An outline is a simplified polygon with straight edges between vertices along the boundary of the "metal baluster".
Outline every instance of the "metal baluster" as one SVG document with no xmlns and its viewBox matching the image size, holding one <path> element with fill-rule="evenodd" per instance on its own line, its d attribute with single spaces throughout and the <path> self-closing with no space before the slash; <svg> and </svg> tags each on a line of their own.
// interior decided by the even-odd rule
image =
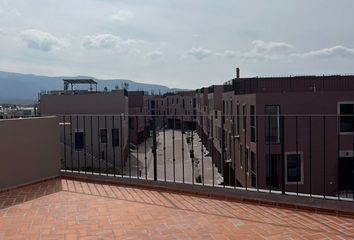
<svg viewBox="0 0 354 240">
<path fill-rule="evenodd" d="M 201 119 L 200 135 L 201 141 L 201 155 L 202 171 L 202 183 L 203 187 L 205 183 L 204 176 L 204 152 L 203 147 L 204 149 L 203 141 L 204 137 L 203 139 L 203 130 L 202 125 L 203 127 L 203 121 L 201 116 L 200 120 Z"/>
<path fill-rule="evenodd" d="M 269 192 L 271 192 L 272 184 L 272 173 L 271 169 L 272 165 L 271 152 L 271 146 L 270 141 L 271 139 L 270 134 L 271 136 L 270 131 L 270 115 L 268 115 L 268 162 L 269 178 Z"/>
<path fill-rule="evenodd" d="M 129 119 L 129 115 L 128 118 L 128 156 L 129 172 L 129 178 L 133 177 L 131 175 L 131 169 L 132 171 L 131 164 L 131 157 L 130 142 L 131 135 L 130 130 Z M 130 117 L 132 117 L 131 115 Z"/>
<path fill-rule="evenodd" d="M 136 151 L 137 155 L 136 162 L 136 176 L 138 180 L 140 176 L 138 175 L 140 175 L 139 172 L 139 143 L 137 142 L 136 148 L 137 147 Z M 135 116 L 136 122 L 136 129 L 138 129 L 138 116 Z M 137 133 L 137 139 L 139 138 L 138 134 L 138 130 Z"/>
<path fill-rule="evenodd" d="M 146 140 L 147 138 L 146 133 L 145 129 L 146 131 L 146 122 L 147 120 L 145 115 L 144 117 L 144 143 L 145 159 L 145 177 L 146 181 L 148 179 L 147 164 L 147 149 Z"/>
<path fill-rule="evenodd" d="M 229 141 L 228 150 L 229 154 L 228 154 L 230 158 L 231 162 L 228 162 L 228 168 L 227 166 L 229 178 L 229 182 L 228 186 L 232 186 L 231 172 L 232 156 L 231 158 L 232 152 L 231 148 L 232 149 L 231 147 L 232 141 L 231 131 L 229 134 L 228 132 L 229 137 Z"/>
<path fill-rule="evenodd" d="M 233 116 L 232 133 L 233 131 L 233 155 L 234 159 L 233 163 L 234 167 L 234 177 L 235 179 L 234 178 L 235 185 L 234 187 L 236 190 L 237 186 L 237 179 L 236 162 L 236 137 L 235 124 L 234 120 L 235 122 L 235 116 Z"/>
<path fill-rule="evenodd" d="M 339 129 L 339 125 L 337 125 L 337 190 L 338 200 L 340 200 L 339 183 L 339 166 L 340 150 L 340 138 Z M 339 123 L 339 118 L 337 115 L 337 123 Z"/>
<path fill-rule="evenodd" d="M 84 140 L 83 138 L 84 142 L 84 158 L 85 170 L 85 174 L 87 171 L 87 161 L 86 157 L 87 159 L 86 143 L 86 125 L 85 120 L 86 116 L 84 116 L 82 117 L 83 121 L 83 132 L 84 130 L 83 136 Z"/>
<path fill-rule="evenodd" d="M 91 150 L 91 154 L 92 174 L 94 173 L 94 159 L 93 154 L 94 156 L 93 143 L 93 118 L 91 114 L 90 119 L 90 136 Z"/>
<path fill-rule="evenodd" d="M 97 140 L 98 146 L 98 157 L 99 171 L 99 175 L 101 175 L 101 157 L 100 142 L 100 118 L 101 117 L 97 116 L 97 126 L 98 136 Z"/>
<path fill-rule="evenodd" d="M 112 148 L 113 164 L 113 175 L 116 176 L 116 166 L 115 151 L 115 147 L 113 143 L 114 143 L 115 139 L 113 139 L 113 132 L 115 128 L 114 119 L 115 121 L 114 116 L 113 114 L 112 117 L 112 137 L 111 135 L 112 141 Z"/>
<path fill-rule="evenodd" d="M 165 127 L 166 129 L 165 114 L 163 117 L 163 125 L 164 123 L 163 130 L 163 150 L 164 154 L 163 152 L 164 156 L 164 179 L 166 183 L 166 142 Z"/>
<path fill-rule="evenodd" d="M 184 133 L 183 133 L 184 131 L 183 116 L 182 114 L 181 119 L 181 126 L 182 142 L 182 180 L 184 184 L 185 179 L 184 174 L 185 176 L 184 165 Z"/>
<path fill-rule="evenodd" d="M 281 173 L 282 181 L 281 179 L 282 185 L 282 194 L 285 194 L 285 159 L 285 125 L 284 127 L 285 121 L 285 116 L 281 116 L 281 152 L 282 158 L 281 165 L 281 169 L 282 175 Z"/>
<path fill-rule="evenodd" d="M 192 154 L 192 183 L 194 186 L 195 180 L 195 174 L 194 161 L 195 157 L 194 159 L 194 142 L 193 144 L 194 136 L 194 132 L 195 131 L 191 130 L 191 138 Z"/>
<path fill-rule="evenodd" d="M 64 149 L 63 148 L 64 152 L 64 169 L 67 170 L 66 167 L 67 169 L 66 156 L 66 129 L 65 131 L 66 125 L 66 121 L 65 123 L 66 119 L 64 118 L 66 118 L 64 114 L 63 117 L 63 131 L 64 137 L 63 141 Z"/>
<path fill-rule="evenodd" d="M 323 117 L 323 165 L 324 169 L 323 176 L 323 183 L 324 195 L 324 199 L 326 196 L 326 128 L 325 130 L 326 122 L 326 118 L 324 114 Z"/>
<path fill-rule="evenodd" d="M 176 179 L 174 178 L 176 177 L 175 174 L 175 120 L 176 116 L 174 116 L 173 121 L 173 138 L 172 136 L 173 142 L 173 181 L 175 182 Z"/>
<path fill-rule="evenodd" d="M 247 191 L 248 187 L 248 179 L 247 175 L 248 169 L 248 163 L 250 152 L 248 148 L 248 152 L 247 149 L 247 123 L 246 125 L 245 123 L 244 130 L 244 149 L 245 153 L 247 152 L 247 157 L 246 154 L 244 155 L 245 159 L 244 163 L 245 177 L 245 188 Z M 247 117 L 245 116 L 242 117 L 246 118 L 246 121 L 243 121 L 246 123 L 247 121 Z"/>
<path fill-rule="evenodd" d="M 71 168 L 72 172 L 74 171 L 73 162 L 73 146 L 72 137 L 73 139 L 72 134 L 72 117 L 70 114 L 70 143 L 71 159 Z"/>
<path fill-rule="evenodd" d="M 211 153 L 212 163 L 212 179 L 213 179 L 212 184 L 213 188 L 215 185 L 215 179 L 214 166 L 215 162 L 214 155 L 214 149 L 213 145 L 214 143 L 214 139 L 213 126 L 211 126 L 212 130 L 211 128 L 211 134 L 212 136 L 210 149 Z"/>
<path fill-rule="evenodd" d="M 107 121 L 107 117 L 105 114 L 105 127 L 107 140 L 106 138 L 107 141 L 106 144 L 105 148 L 106 147 L 105 155 L 106 159 L 105 158 L 106 164 L 106 175 L 108 175 L 108 169 L 109 171 L 108 166 L 108 159 L 109 161 L 108 156 L 108 136 Z"/>
<path fill-rule="evenodd" d="M 123 138 L 124 131 L 123 126 L 123 115 L 120 115 L 120 136 L 121 142 L 120 140 L 121 145 L 120 143 L 121 161 L 121 177 L 125 176 L 124 175 L 124 162 L 123 149 L 124 145 Z"/>
<path fill-rule="evenodd" d="M 310 174 L 310 196 L 312 196 L 312 117 L 310 114 L 309 119 L 309 160 L 310 168 L 309 166 L 310 170 L 309 168 Z"/>
<path fill-rule="evenodd" d="M 296 139 L 296 155 L 298 159 L 298 154 L 299 156 L 298 151 L 298 116 L 295 116 L 295 123 Z M 297 175 L 296 184 L 296 193 L 298 196 L 298 187 L 299 175 L 298 177 Z M 301 156 L 300 158 L 300 179 L 301 177 Z M 298 175 L 298 173 L 296 174 Z"/>
<path fill-rule="evenodd" d="M 157 144 L 156 125 L 156 117 L 154 113 L 152 117 L 153 119 L 153 147 L 152 151 L 153 155 L 153 171 L 154 181 L 157 181 Z"/>
<path fill-rule="evenodd" d="M 352 170 L 352 196 L 354 202 L 354 177 L 353 168 Z M 352 146 L 353 156 L 354 158 L 354 133 L 353 135 Z M 352 129 L 354 129 L 354 121 L 352 124 Z"/>
<path fill-rule="evenodd" d="M 78 169 L 78 173 L 80 173 L 80 151 L 77 150 L 77 159 Z M 76 116 L 76 128 L 78 131 L 79 127 L 79 118 L 77 114 Z M 75 135 L 74 136 L 75 138 Z M 76 149 L 76 146 L 75 147 Z"/>
</svg>

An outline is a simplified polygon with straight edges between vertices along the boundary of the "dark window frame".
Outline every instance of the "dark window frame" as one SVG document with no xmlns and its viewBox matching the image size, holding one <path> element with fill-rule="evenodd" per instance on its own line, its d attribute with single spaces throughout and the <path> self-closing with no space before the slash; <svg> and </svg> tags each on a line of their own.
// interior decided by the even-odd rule
<svg viewBox="0 0 354 240">
<path fill-rule="evenodd" d="M 266 105 L 264 106 L 265 118 L 265 143 L 268 144 L 280 144 L 280 105 Z M 269 107 L 275 107 L 278 109 L 277 110 L 276 114 L 267 113 L 267 108 L 271 108 Z M 274 121 L 274 117 L 276 120 L 276 127 L 269 126 L 272 122 L 270 121 Z"/>
<path fill-rule="evenodd" d="M 76 146 L 74 146 L 76 151 L 81 151 L 85 149 L 85 132 L 83 130 L 79 129 L 77 129 L 76 131 L 75 129 L 74 138 L 74 145 Z M 78 141 L 79 139 L 79 135 L 82 141 Z"/>
<path fill-rule="evenodd" d="M 111 129 L 112 137 L 112 146 L 115 147 L 119 147 L 119 128 L 113 128 Z"/>
</svg>

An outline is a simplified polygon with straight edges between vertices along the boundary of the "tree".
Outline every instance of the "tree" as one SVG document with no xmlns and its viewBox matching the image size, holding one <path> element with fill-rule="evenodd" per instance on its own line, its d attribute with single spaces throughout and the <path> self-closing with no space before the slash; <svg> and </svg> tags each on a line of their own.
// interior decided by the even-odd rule
<svg viewBox="0 0 354 240">
<path fill-rule="evenodd" d="M 118 85 L 115 85 L 115 90 L 119 90 L 120 89 Z"/>
</svg>

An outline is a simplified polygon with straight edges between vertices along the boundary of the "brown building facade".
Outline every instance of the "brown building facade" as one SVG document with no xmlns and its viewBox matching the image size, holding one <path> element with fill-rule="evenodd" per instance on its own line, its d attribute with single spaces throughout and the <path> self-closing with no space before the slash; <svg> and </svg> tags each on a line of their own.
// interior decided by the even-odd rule
<svg viewBox="0 0 354 240">
<path fill-rule="evenodd" d="M 197 127 L 205 145 L 214 159 L 215 165 L 224 176 L 224 184 L 247 188 L 258 188 L 276 191 L 283 191 L 331 196 L 337 196 L 353 190 L 353 175 L 354 165 L 353 161 L 354 99 L 354 76 L 315 76 L 303 77 L 268 78 L 238 78 L 234 79 L 223 86 L 221 96 L 215 91 L 215 87 L 200 89 L 196 91 L 198 111 Z M 222 104 L 215 104 L 221 99 Z"/>
<path fill-rule="evenodd" d="M 40 95 L 39 104 L 39 114 L 42 116 L 58 116 L 60 121 L 61 129 L 61 133 L 60 138 L 62 147 L 61 148 L 63 158 L 62 163 L 68 169 L 83 171 L 100 170 L 100 172 L 115 173 L 123 173 L 126 158 L 128 151 L 128 98 L 126 90 L 116 90 L 109 92 L 74 90 L 65 90 L 63 91 L 53 91 Z"/>
</svg>

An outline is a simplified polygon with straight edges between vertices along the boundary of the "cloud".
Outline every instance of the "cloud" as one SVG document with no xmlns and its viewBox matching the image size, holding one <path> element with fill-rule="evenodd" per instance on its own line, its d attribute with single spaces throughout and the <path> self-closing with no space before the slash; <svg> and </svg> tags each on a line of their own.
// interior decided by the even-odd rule
<svg viewBox="0 0 354 240">
<path fill-rule="evenodd" d="M 97 35 L 85 36 L 83 41 L 82 46 L 87 49 L 107 49 L 119 51 L 129 51 L 140 52 L 139 48 L 143 47 L 147 44 L 146 42 L 142 40 L 128 39 L 124 39 L 119 36 L 114 35 L 110 34 L 99 34 Z"/>
<path fill-rule="evenodd" d="M 99 34 L 101 35 L 96 35 L 86 36 L 84 39 L 83 43 L 83 47 L 89 49 L 111 49 L 119 47 L 124 43 L 123 39 L 117 36 L 110 34 Z"/>
<path fill-rule="evenodd" d="M 252 48 L 248 50 L 244 51 L 236 51 L 228 49 L 221 52 L 215 53 L 215 56 L 223 57 L 229 59 L 238 58 L 250 60 L 273 60 L 282 58 L 287 57 L 293 47 L 292 45 L 284 42 L 272 42 L 274 41 L 267 42 L 260 40 L 256 40 L 252 42 Z"/>
<path fill-rule="evenodd" d="M 219 56 L 231 59 L 237 57 L 238 55 L 235 51 L 231 50 L 226 50 L 220 53 L 216 53 L 216 56 Z"/>
<path fill-rule="evenodd" d="M 187 51 L 186 54 L 186 55 L 194 58 L 198 60 L 202 60 L 212 55 L 212 51 L 207 49 L 202 48 L 198 47 L 200 48 L 193 48 Z"/>
<path fill-rule="evenodd" d="M 148 53 L 145 55 L 145 57 L 150 59 L 153 60 L 158 60 L 162 59 L 163 55 L 162 52 L 158 51 L 152 51 Z"/>
<path fill-rule="evenodd" d="M 353 48 L 349 48 L 339 45 L 338 46 L 334 46 L 329 48 L 319 49 L 321 50 L 316 50 L 298 54 L 292 54 L 291 56 L 295 57 L 312 58 L 328 58 L 335 57 L 350 58 L 354 58 L 354 50 Z"/>
<path fill-rule="evenodd" d="M 114 14 L 111 15 L 107 18 L 111 21 L 116 22 L 127 22 L 129 20 L 134 18 L 135 16 L 131 11 L 127 10 L 120 10 Z"/>
<path fill-rule="evenodd" d="M 291 44 L 284 42 L 275 42 L 271 41 L 267 42 L 260 40 L 256 40 L 252 42 L 253 47 L 249 51 L 241 52 L 238 55 L 243 58 L 257 60 L 274 60 L 286 57 L 289 53 L 292 48 L 293 50 L 293 46 Z"/>
<path fill-rule="evenodd" d="M 272 42 L 274 41 L 267 42 L 260 40 L 256 40 L 252 42 L 253 48 L 254 49 L 250 50 L 259 53 L 274 53 L 287 51 L 293 48 L 294 47 L 290 44 L 283 42 Z"/>
<path fill-rule="evenodd" d="M 59 49 L 64 47 L 67 46 L 67 42 L 64 40 L 58 38 L 47 32 L 40 31 L 35 29 L 27 29 L 29 30 L 22 31 L 20 34 L 21 39 L 26 43 L 27 47 L 33 49 L 45 52 L 49 52 L 50 51 Z"/>
</svg>

